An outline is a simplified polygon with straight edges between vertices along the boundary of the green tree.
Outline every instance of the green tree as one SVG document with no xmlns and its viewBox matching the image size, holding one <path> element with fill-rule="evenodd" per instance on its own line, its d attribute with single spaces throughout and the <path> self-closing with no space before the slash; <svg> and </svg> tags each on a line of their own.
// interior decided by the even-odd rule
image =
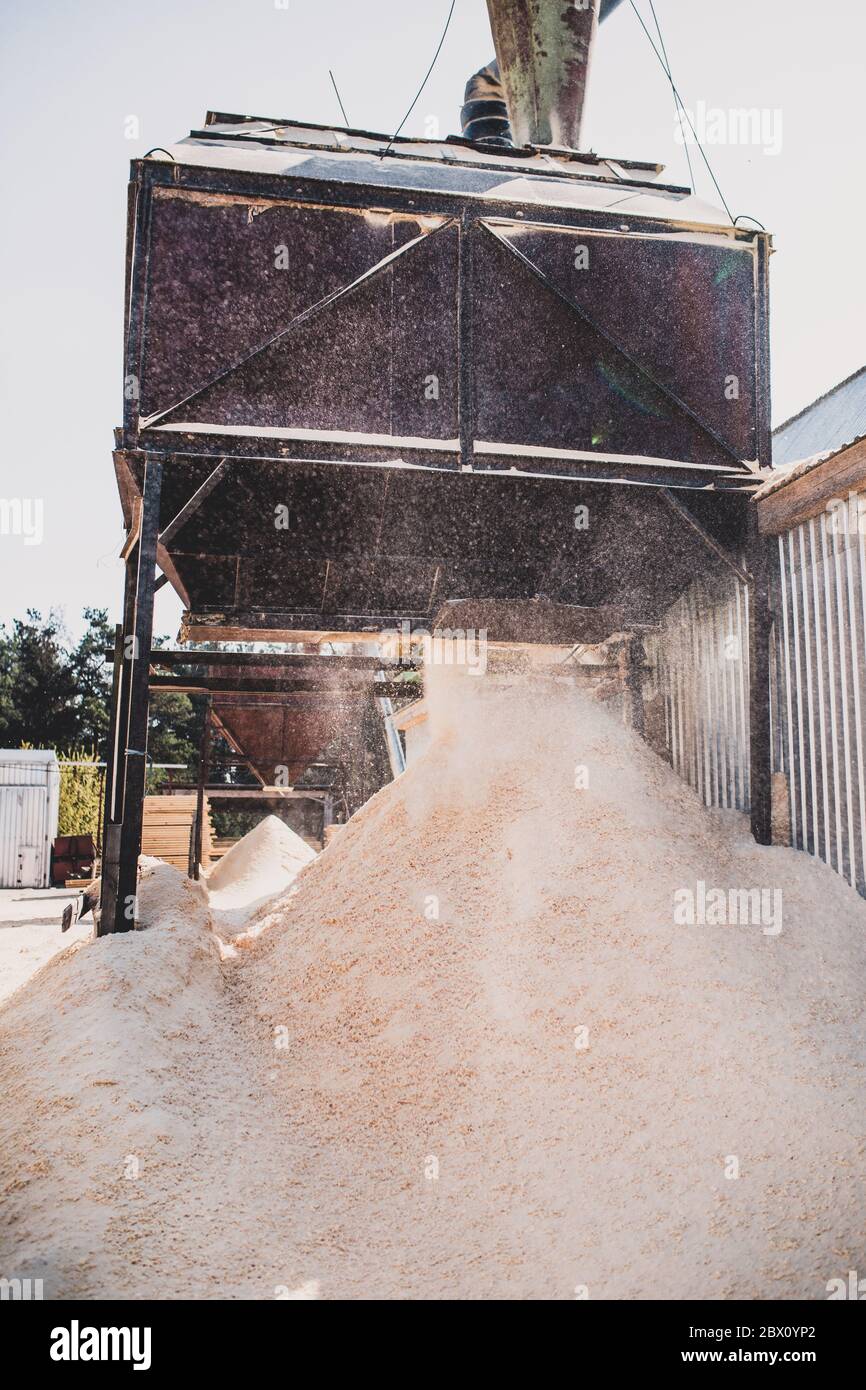
<svg viewBox="0 0 866 1390">
<path fill-rule="evenodd" d="M 158 692 L 151 697 L 147 753 L 149 761 L 156 763 L 179 763 L 188 767 L 193 777 L 197 775 L 199 751 L 204 715 L 204 700 L 200 698 L 192 699 L 186 694 L 171 692 Z"/>
<path fill-rule="evenodd" d="M 106 759 L 110 721 L 111 667 L 104 654 L 114 648 L 114 632 L 105 609 L 84 608 L 85 632 L 75 646 L 70 644 L 60 614 L 52 610 L 45 619 L 36 610 L 28 610 L 25 619 L 16 619 L 9 631 L 0 624 L 0 746 L 30 746 L 69 750 L 65 756 Z M 206 704 L 204 697 L 164 691 L 151 696 L 148 744 L 149 763 L 178 763 L 187 769 L 186 780 L 196 780 Z M 232 752 L 217 735 L 213 742 L 214 764 L 222 763 Z M 213 780 L 251 780 L 244 771 L 227 772 L 213 767 Z M 154 769 L 147 778 L 150 791 L 167 781 L 167 774 Z M 171 644 L 169 637 L 156 637 L 154 648 Z M 194 652 L 190 652 L 190 669 L 196 669 Z"/>
<path fill-rule="evenodd" d="M 58 835 L 81 835 L 89 833 L 96 837 L 100 815 L 100 804 L 103 792 L 103 782 L 95 753 L 85 754 L 76 750 L 68 750 L 58 754 L 64 763 L 61 771 Z"/>
<path fill-rule="evenodd" d="M 65 633 L 60 615 L 53 610 L 44 619 L 39 612 L 28 608 L 26 619 L 14 619 L 11 634 L 0 628 L 3 650 L 0 662 L 0 736 L 7 746 L 17 747 L 26 742 L 37 748 L 75 745 L 78 731 L 75 676 L 69 664 Z"/>
<path fill-rule="evenodd" d="M 83 613 L 87 626 L 79 642 L 69 655 L 69 665 L 76 687 L 77 725 L 75 743 L 77 748 L 97 748 L 100 759 L 105 757 L 110 720 L 111 680 L 111 669 L 103 654 L 114 646 L 114 628 L 108 621 L 107 609 L 84 608 Z"/>
</svg>

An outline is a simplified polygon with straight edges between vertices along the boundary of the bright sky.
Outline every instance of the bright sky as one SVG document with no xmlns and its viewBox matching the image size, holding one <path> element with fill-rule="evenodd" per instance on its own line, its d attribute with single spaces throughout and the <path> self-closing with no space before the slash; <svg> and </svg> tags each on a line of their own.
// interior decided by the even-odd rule
<svg viewBox="0 0 866 1390">
<path fill-rule="evenodd" d="M 22 536 L 0 535 L 0 622 L 22 614 L 26 607 L 62 606 L 74 633 L 84 605 L 107 606 L 115 619 L 120 603 L 122 522 L 111 462 L 112 430 L 121 416 L 122 295 L 128 160 L 201 124 L 207 108 L 320 122 L 341 120 L 327 71 L 333 68 L 351 124 L 374 130 L 394 130 L 416 90 L 439 40 L 451 0 L 145 0 L 0 0 L 0 138 L 5 211 L 0 223 L 0 408 L 4 433 L 0 497 L 42 499 L 43 544 L 26 545 Z M 758 108 L 767 124 L 763 144 L 710 144 L 707 151 L 731 210 L 758 218 L 776 235 L 771 284 L 774 421 L 778 423 L 865 363 L 866 277 L 863 273 L 863 103 L 866 8 L 857 0 L 725 0 L 654 0 L 676 83 L 696 121 L 716 109 Z M 584 142 L 603 154 L 665 162 L 674 180 L 687 180 L 684 148 L 675 141 L 671 90 L 627 0 L 601 28 L 590 84 Z M 443 135 L 457 131 L 465 78 L 494 55 L 484 0 L 459 0 L 440 60 L 404 132 L 421 135 L 432 116 Z M 180 607 L 168 586 L 158 595 L 157 631 L 174 631 Z M 703 166 L 697 169 L 697 192 L 717 202 Z M 649 26 L 650 0 L 634 0 Z"/>
</svg>

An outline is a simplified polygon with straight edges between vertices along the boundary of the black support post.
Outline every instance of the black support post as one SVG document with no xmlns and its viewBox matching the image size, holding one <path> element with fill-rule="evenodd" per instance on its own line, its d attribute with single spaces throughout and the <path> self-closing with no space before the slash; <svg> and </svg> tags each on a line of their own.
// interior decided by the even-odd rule
<svg viewBox="0 0 866 1390">
<path fill-rule="evenodd" d="M 642 636 L 631 635 L 623 644 L 620 657 L 624 702 L 624 715 L 626 724 L 643 737 L 645 730 L 645 724 L 643 694 L 643 673 L 645 660 L 644 643 Z"/>
<path fill-rule="evenodd" d="M 105 901 L 103 919 L 106 931 L 126 931 L 134 928 L 137 885 L 138 860 L 140 855 L 146 778 L 146 754 L 148 711 L 148 682 L 153 626 L 153 604 L 163 464 L 160 459 L 148 457 L 145 462 L 140 535 L 136 549 L 129 558 L 133 579 L 127 591 L 131 601 L 131 623 L 125 620 L 123 666 L 119 703 L 112 818 L 116 837 L 117 876 L 111 920 L 105 922 Z"/>
<path fill-rule="evenodd" d="M 758 535 L 756 511 L 752 505 L 749 522 L 749 567 L 752 577 L 750 589 L 749 656 L 750 689 L 749 693 L 750 729 L 750 813 L 752 834 L 759 844 L 771 844 L 771 749 L 770 726 L 770 661 L 772 618 L 769 601 L 769 560 L 767 539 Z"/>
<path fill-rule="evenodd" d="M 115 626 L 115 641 L 113 657 L 111 707 L 108 748 L 106 757 L 104 823 L 109 824 L 113 816 L 113 808 L 112 801 L 115 777 L 118 718 L 123 664 L 123 638 L 124 628 L 122 623 Z"/>
<path fill-rule="evenodd" d="M 200 876 L 201 861 L 203 842 L 203 830 L 205 795 L 205 788 L 209 780 L 212 715 L 212 696 L 208 694 L 201 741 L 197 793 L 194 848 L 192 877 L 198 880 Z"/>
<path fill-rule="evenodd" d="M 748 501 L 746 528 L 748 564 L 751 577 L 749 639 L 750 663 L 750 810 L 752 834 L 759 844 L 771 844 L 771 811 L 770 664 L 772 621 L 770 606 L 770 560 L 768 539 L 759 534 L 756 505 Z M 757 461 L 762 468 L 770 468 L 772 460 L 769 335 L 768 265 L 770 251 L 770 236 L 763 234 L 757 237 L 758 279 L 757 316 Z"/>
<path fill-rule="evenodd" d="M 120 833 L 122 814 L 122 791 L 125 760 L 123 754 L 129 707 L 129 663 L 124 660 L 126 636 L 133 631 L 135 607 L 136 551 L 134 547 L 127 555 L 124 574 L 123 622 L 116 627 L 109 748 L 107 758 L 101 879 L 101 911 L 97 929 L 97 936 L 113 933 L 116 911 L 120 854 Z"/>
</svg>

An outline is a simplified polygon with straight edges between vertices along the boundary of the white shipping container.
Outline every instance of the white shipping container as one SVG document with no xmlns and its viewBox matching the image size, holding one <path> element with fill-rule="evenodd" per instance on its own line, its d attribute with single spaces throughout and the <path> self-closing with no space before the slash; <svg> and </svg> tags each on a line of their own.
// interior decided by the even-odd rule
<svg viewBox="0 0 866 1390">
<path fill-rule="evenodd" d="M 60 784 L 60 769 L 56 755 L 52 750 L 0 750 L 0 888 L 49 887 L 51 846 L 58 829 Z"/>
</svg>

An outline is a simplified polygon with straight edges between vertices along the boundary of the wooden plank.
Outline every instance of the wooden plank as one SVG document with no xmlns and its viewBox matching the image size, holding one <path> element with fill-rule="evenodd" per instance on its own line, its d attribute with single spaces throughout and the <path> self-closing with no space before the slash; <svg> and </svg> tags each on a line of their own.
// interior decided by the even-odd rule
<svg viewBox="0 0 866 1390">
<path fill-rule="evenodd" d="M 327 794 L 325 790 L 315 788 L 291 787 L 233 788 L 227 786 L 225 790 L 218 788 L 209 788 L 209 800 L 227 800 L 280 801 L 298 799 L 306 799 L 323 800 Z"/>
<path fill-rule="evenodd" d="M 196 803 L 196 792 L 180 792 L 176 795 L 171 795 L 167 793 L 163 796 L 145 796 L 145 809 L 160 813 L 164 810 L 194 810 Z"/>
</svg>

